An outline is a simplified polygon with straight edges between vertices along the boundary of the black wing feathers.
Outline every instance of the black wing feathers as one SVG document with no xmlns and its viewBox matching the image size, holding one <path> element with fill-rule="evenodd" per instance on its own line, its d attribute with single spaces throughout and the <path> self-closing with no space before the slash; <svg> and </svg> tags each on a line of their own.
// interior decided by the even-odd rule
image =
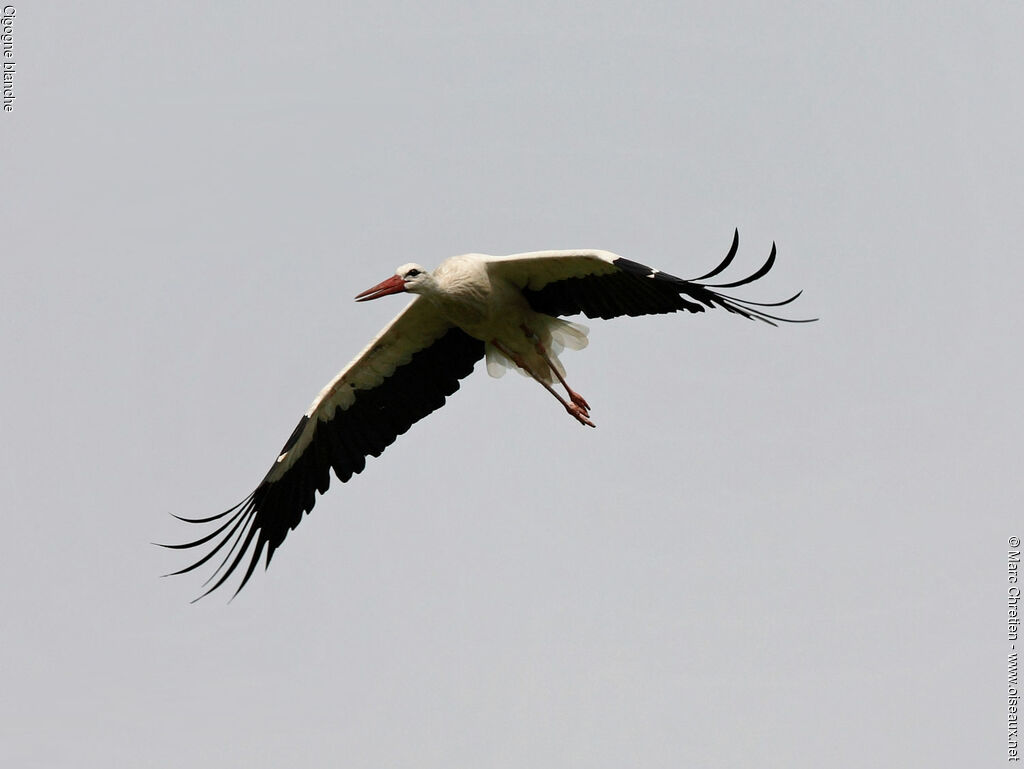
<svg viewBox="0 0 1024 769">
<path fill-rule="evenodd" d="M 774 264 L 777 253 L 776 244 L 773 242 L 769 257 L 759 270 L 747 277 L 733 282 L 721 284 L 705 284 L 709 287 L 720 288 L 732 288 L 737 287 L 751 283 L 759 279 L 768 273 Z"/>
<path fill-rule="evenodd" d="M 330 420 L 318 423 L 310 443 L 285 474 L 275 481 L 268 480 L 269 474 L 248 498 L 221 514 L 203 519 L 182 519 L 201 524 L 227 518 L 215 531 L 190 543 L 167 546 L 177 549 L 196 547 L 218 539 L 216 546 L 199 560 L 174 574 L 189 572 L 205 564 L 226 548 L 226 554 L 207 582 L 217 580 L 200 598 L 218 588 L 248 558 L 247 568 L 235 593 L 241 590 L 251 576 L 266 546 L 268 566 L 276 549 L 316 503 L 316 492 L 325 493 L 330 483 L 331 468 L 343 483 L 365 468 L 365 456 L 377 456 L 412 424 L 445 404 L 445 398 L 459 389 L 459 380 L 467 376 L 484 353 L 484 343 L 453 327 L 431 345 L 421 350 L 373 389 L 356 391 L 354 402 L 346 410 L 337 409 Z M 294 445 L 310 417 L 305 415 L 282 449 L 282 454 Z"/>
<path fill-rule="evenodd" d="M 734 288 L 748 284 L 764 276 L 773 266 L 776 255 L 775 244 L 765 264 L 751 276 L 729 283 L 708 285 L 696 282 L 717 276 L 731 264 L 738 249 L 738 230 L 729 252 L 716 268 L 700 278 L 688 281 L 621 257 L 612 262 L 619 271 L 611 274 L 568 278 L 550 283 L 539 289 L 524 289 L 523 294 L 535 311 L 551 315 L 570 315 L 582 313 L 591 318 L 608 319 L 624 315 L 635 316 L 683 311 L 695 313 L 710 308 L 719 307 L 748 318 L 776 325 L 776 321 L 787 322 L 809 322 L 776 316 L 756 308 L 784 306 L 796 299 L 799 293 L 783 301 L 768 303 L 751 302 L 720 294 L 713 288 Z"/>
</svg>

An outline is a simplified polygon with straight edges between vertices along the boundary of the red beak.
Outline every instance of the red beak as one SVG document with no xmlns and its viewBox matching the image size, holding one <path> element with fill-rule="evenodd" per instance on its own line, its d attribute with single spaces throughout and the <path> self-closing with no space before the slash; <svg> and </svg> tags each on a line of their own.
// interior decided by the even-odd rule
<svg viewBox="0 0 1024 769">
<path fill-rule="evenodd" d="M 402 292 L 406 290 L 404 280 L 401 276 L 396 275 L 391 277 L 371 288 L 359 294 L 355 297 L 356 301 L 365 301 L 375 299 L 387 295 Z"/>
</svg>

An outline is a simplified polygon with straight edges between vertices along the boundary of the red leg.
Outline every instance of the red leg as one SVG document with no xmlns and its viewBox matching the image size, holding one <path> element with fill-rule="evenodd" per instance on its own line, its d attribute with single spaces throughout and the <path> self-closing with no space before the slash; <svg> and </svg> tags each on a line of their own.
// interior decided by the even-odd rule
<svg viewBox="0 0 1024 769">
<path fill-rule="evenodd" d="M 497 340 L 492 340 L 492 344 L 503 354 L 524 370 L 539 383 L 561 403 L 568 413 L 583 425 L 597 427 L 589 418 L 589 414 L 586 408 L 574 402 L 570 403 L 557 393 L 551 385 L 541 379 L 529 368 L 521 357 L 510 352 Z"/>
<path fill-rule="evenodd" d="M 521 326 L 522 330 L 526 333 L 528 338 L 535 343 L 535 349 L 544 359 L 547 363 L 550 369 L 555 375 L 568 394 L 572 403 L 579 407 L 589 416 L 590 406 L 582 395 L 573 390 L 562 375 L 545 348 L 540 342 L 538 337 L 529 330 L 526 326 Z"/>
</svg>

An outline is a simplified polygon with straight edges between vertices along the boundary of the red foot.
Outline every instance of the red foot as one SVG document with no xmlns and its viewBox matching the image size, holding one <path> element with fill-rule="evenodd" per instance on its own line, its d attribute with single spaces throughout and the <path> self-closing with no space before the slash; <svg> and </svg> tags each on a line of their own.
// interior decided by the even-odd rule
<svg viewBox="0 0 1024 769">
<path fill-rule="evenodd" d="M 573 404 L 579 407 L 589 415 L 590 406 L 589 405 L 582 395 L 571 390 L 567 390 Z"/>
<path fill-rule="evenodd" d="M 589 418 L 589 414 L 577 404 L 573 403 L 574 404 L 567 404 L 566 409 L 570 415 L 571 415 L 584 426 L 597 427 Z"/>
</svg>

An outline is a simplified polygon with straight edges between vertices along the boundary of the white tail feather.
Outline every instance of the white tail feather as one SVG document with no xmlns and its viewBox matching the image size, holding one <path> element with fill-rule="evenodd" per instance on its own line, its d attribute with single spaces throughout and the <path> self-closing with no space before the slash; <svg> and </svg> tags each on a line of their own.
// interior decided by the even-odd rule
<svg viewBox="0 0 1024 769">
<path fill-rule="evenodd" d="M 503 377 L 509 367 L 514 364 L 499 351 L 490 343 L 486 343 L 485 347 L 486 363 L 487 373 L 494 378 L 499 378 Z"/>
<path fill-rule="evenodd" d="M 565 369 L 557 355 L 564 349 L 580 350 L 588 345 L 587 335 L 590 330 L 584 325 L 547 316 L 539 333 L 544 342 L 551 360 L 560 375 L 565 377 Z M 485 346 L 486 367 L 489 375 L 494 378 L 501 378 L 509 368 L 524 376 L 530 377 L 529 373 L 510 360 L 489 341 Z M 545 381 L 551 381 L 552 377 L 548 371 L 546 362 L 530 349 L 520 352 L 538 374 Z"/>
<path fill-rule="evenodd" d="M 557 318 L 553 318 L 549 328 L 553 342 L 565 348 L 576 350 L 581 350 L 587 346 L 589 329 L 584 325 Z"/>
</svg>

